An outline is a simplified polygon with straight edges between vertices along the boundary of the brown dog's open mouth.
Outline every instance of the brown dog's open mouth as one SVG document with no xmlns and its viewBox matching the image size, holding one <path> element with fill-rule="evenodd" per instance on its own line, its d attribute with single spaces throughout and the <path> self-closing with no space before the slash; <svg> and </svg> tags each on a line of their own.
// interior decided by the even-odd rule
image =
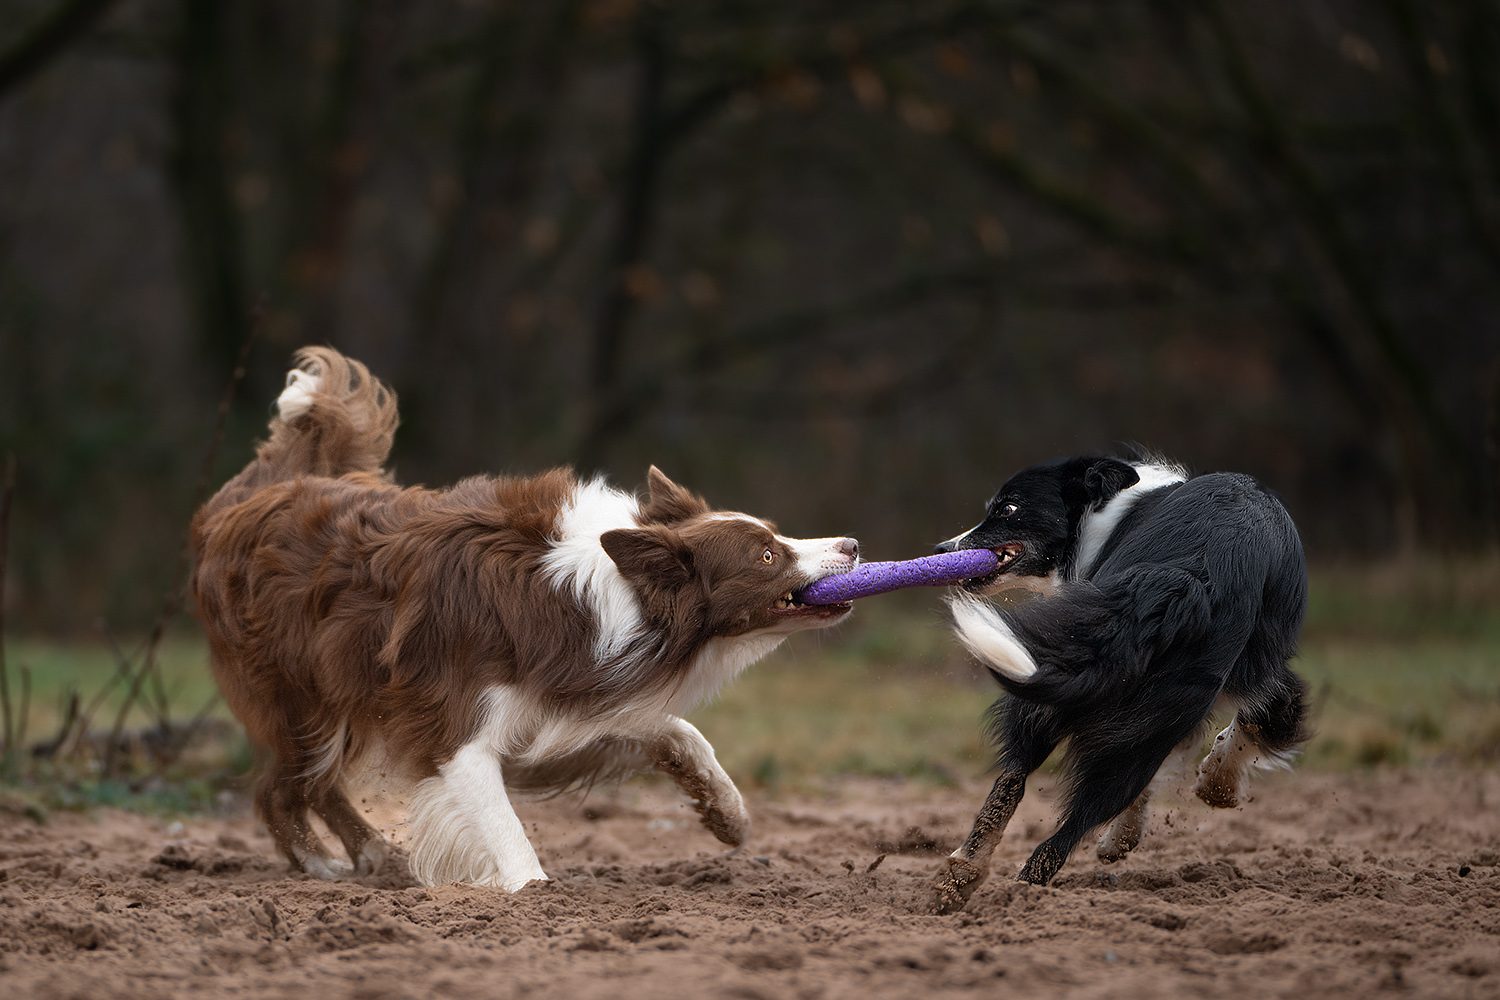
<svg viewBox="0 0 1500 1000">
<path fill-rule="evenodd" d="M 852 601 L 820 605 L 806 604 L 796 599 L 795 592 L 789 590 L 774 601 L 771 606 L 772 613 L 784 617 L 834 618 L 852 611 L 854 605 Z"/>
<path fill-rule="evenodd" d="M 998 566 L 985 576 L 972 579 L 961 584 L 963 589 L 973 593 L 983 593 L 995 583 L 1025 551 L 1025 547 L 1020 543 L 1007 543 L 991 549 L 1000 559 Z"/>
</svg>

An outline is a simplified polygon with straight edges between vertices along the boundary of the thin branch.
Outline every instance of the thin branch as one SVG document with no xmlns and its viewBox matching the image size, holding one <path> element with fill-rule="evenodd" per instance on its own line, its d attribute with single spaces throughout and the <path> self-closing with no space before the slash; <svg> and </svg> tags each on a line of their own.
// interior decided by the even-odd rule
<svg viewBox="0 0 1500 1000">
<path fill-rule="evenodd" d="M 1497 231 L 1491 201 L 1483 185 L 1473 149 L 1462 129 L 1458 115 L 1446 95 L 1432 64 L 1429 46 L 1433 44 L 1424 32 L 1418 10 L 1409 0 L 1385 0 L 1385 6 L 1394 24 L 1409 74 L 1415 82 L 1424 113 L 1420 116 L 1437 140 L 1436 146 L 1444 152 L 1462 204 L 1466 207 L 1465 220 L 1472 237 L 1493 270 L 1500 270 L 1500 235 Z"/>
<path fill-rule="evenodd" d="M 164 740 L 162 748 L 159 752 L 155 772 L 158 776 L 179 759 L 197 735 L 221 700 L 222 695 L 216 690 L 187 725 L 179 732 Z"/>
<path fill-rule="evenodd" d="M 245 340 L 246 295 L 243 276 L 243 252 L 239 216 L 230 194 L 226 136 L 234 111 L 227 19 L 237 6 L 218 0 L 177 0 L 179 22 L 175 40 L 175 78 L 170 103 L 173 136 L 168 168 L 181 215 L 183 270 L 194 330 L 214 364 L 226 364 L 234 355 L 235 347 Z"/>
<path fill-rule="evenodd" d="M 20 666 L 20 697 L 17 715 L 16 738 L 16 747 L 20 749 L 25 747 L 28 733 L 30 708 L 32 689 L 32 674 L 31 667 L 23 662 Z"/>
<path fill-rule="evenodd" d="M 887 285 L 834 302 L 798 307 L 746 326 L 726 338 L 702 338 L 650 374 L 642 376 L 617 395 L 613 418 L 623 424 L 636 421 L 664 394 L 669 376 L 685 374 L 698 383 L 743 358 L 768 354 L 785 345 L 805 343 L 831 329 L 865 317 L 886 317 L 952 292 L 989 293 L 1000 280 L 993 267 L 980 264 L 909 274 Z"/>
<path fill-rule="evenodd" d="M 9 687 L 8 665 L 5 656 L 5 582 L 8 560 L 10 524 L 15 478 L 15 459 L 12 453 L 7 452 L 5 463 L 3 485 L 0 489 L 0 712 L 3 716 L 3 740 L 0 744 L 0 753 L 8 757 L 15 745 L 14 740 L 13 718 Z"/>
<path fill-rule="evenodd" d="M 0 101 L 63 53 L 71 43 L 90 28 L 109 10 L 116 0 L 63 0 L 38 19 L 14 42 L 0 53 Z"/>
<path fill-rule="evenodd" d="M 1086 234 L 1155 258 L 1182 263 L 1197 263 L 1204 255 L 1196 241 L 1180 233 L 1155 231 L 1114 213 L 1102 202 L 1046 173 L 1015 151 L 993 142 L 978 122 L 966 116 L 957 120 L 950 137 L 977 167 L 1016 190 L 1019 194 L 1045 206 Z"/>
<path fill-rule="evenodd" d="M 221 398 L 214 431 L 205 454 L 190 506 L 189 523 L 184 529 L 179 545 L 173 579 L 147 643 L 140 668 L 135 673 L 127 695 L 116 716 L 106 748 L 103 769 L 105 775 L 112 775 L 120 738 L 127 715 L 139 695 L 141 684 L 148 673 L 157 669 L 157 652 L 166 627 L 178 613 L 186 599 L 191 559 L 191 518 L 205 500 L 213 466 L 222 444 L 225 428 L 237 389 L 245 375 L 251 349 L 263 329 L 266 306 L 263 296 L 252 312 L 246 337 L 241 345 L 237 361 Z"/>
<path fill-rule="evenodd" d="M 621 430 L 623 410 L 619 394 L 619 363 L 626 330 L 637 301 L 629 284 L 628 272 L 642 262 L 653 222 L 660 175 L 669 152 L 668 138 L 664 131 L 665 97 L 671 56 L 663 13 L 654 5 L 647 5 L 637 19 L 636 36 L 640 64 L 629 153 L 620 208 L 606 262 L 595 323 L 587 422 L 578 450 L 578 464 L 587 470 L 597 466 L 605 453 L 607 441 Z"/>
<path fill-rule="evenodd" d="M 1353 306 L 1413 406 L 1425 435 L 1466 487 L 1471 480 L 1465 452 L 1436 393 L 1420 356 L 1410 347 L 1383 305 L 1378 285 L 1366 271 L 1354 241 L 1317 173 L 1293 148 L 1288 132 L 1259 80 L 1227 14 L 1216 0 L 1200 4 L 1219 47 L 1232 87 L 1256 129 L 1267 157 L 1289 190 L 1307 226 L 1345 288 Z"/>
<path fill-rule="evenodd" d="M 1083 60 L 1058 55 L 1028 33 L 1005 27 L 994 32 L 998 44 L 1021 55 L 1041 73 L 1056 80 L 1094 115 L 1162 166 L 1180 190 L 1190 193 L 1206 208 L 1215 209 L 1219 200 L 1198 168 L 1150 118 L 1118 98 L 1119 88 L 1108 86 L 1092 78 L 1082 68 Z"/>
</svg>

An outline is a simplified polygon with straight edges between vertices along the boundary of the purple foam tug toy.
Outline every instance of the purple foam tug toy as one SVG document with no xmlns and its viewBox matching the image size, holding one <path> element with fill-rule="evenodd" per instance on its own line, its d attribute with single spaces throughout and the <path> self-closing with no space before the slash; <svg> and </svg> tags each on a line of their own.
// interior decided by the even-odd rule
<svg viewBox="0 0 1500 1000">
<path fill-rule="evenodd" d="M 795 595 L 799 602 L 812 605 L 836 604 L 863 597 L 915 586 L 944 586 L 983 576 L 993 571 L 1000 564 L 996 553 L 986 549 L 961 549 L 952 552 L 907 560 L 865 563 L 846 573 L 823 578 L 807 586 Z"/>
</svg>

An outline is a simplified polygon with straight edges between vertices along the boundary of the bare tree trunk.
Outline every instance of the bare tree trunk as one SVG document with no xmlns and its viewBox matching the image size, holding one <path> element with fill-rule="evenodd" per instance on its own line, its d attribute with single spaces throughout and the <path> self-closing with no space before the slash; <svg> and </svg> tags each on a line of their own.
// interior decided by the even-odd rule
<svg viewBox="0 0 1500 1000">
<path fill-rule="evenodd" d="M 641 268 L 652 225 L 659 179 L 667 151 L 664 130 L 664 93 L 669 72 L 669 57 L 661 13 L 655 4 L 645 4 L 638 18 L 635 32 L 640 61 L 629 154 L 617 220 L 605 267 L 595 324 L 585 427 L 577 450 L 576 461 L 583 470 L 593 470 L 603 463 L 611 443 L 623 424 L 620 360 L 626 330 L 637 303 L 631 280 L 633 269 Z"/>
<path fill-rule="evenodd" d="M 239 222 L 230 194 L 225 149 L 231 102 L 227 60 L 227 5 L 221 0 L 181 0 L 176 49 L 176 81 L 172 101 L 174 141 L 170 170 L 179 206 L 182 238 L 181 267 L 196 337 L 212 371 L 232 369 L 241 344 L 247 339 L 247 297 L 245 293 Z"/>
</svg>

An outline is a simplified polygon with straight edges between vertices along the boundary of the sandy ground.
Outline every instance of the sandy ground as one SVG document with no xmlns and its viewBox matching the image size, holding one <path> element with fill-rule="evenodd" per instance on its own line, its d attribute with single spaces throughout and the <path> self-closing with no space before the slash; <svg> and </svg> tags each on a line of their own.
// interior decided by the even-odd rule
<svg viewBox="0 0 1500 1000">
<path fill-rule="evenodd" d="M 354 998 L 496 997 L 872 998 L 918 996 L 1365 997 L 1392 990 L 1425 997 L 1500 998 L 1500 773 L 1422 770 L 1360 775 L 1290 775 L 1261 779 L 1255 801 L 1224 813 L 1170 798 L 1136 855 L 1107 867 L 1081 848 L 1051 888 L 1019 886 L 997 873 L 962 913 L 942 918 L 922 913 L 936 857 L 958 843 L 985 788 L 978 783 L 960 790 L 870 781 L 846 781 L 831 796 L 748 797 L 757 830 L 744 852 L 725 857 L 667 785 L 631 783 L 611 793 L 519 805 L 552 880 L 514 894 L 457 886 L 417 888 L 396 865 L 367 880 L 331 883 L 290 876 L 250 817 L 172 823 L 119 812 L 49 815 L 44 823 L 0 808 L 0 996 L 47 998 L 220 996 Z M 1049 826 L 1052 795 L 1042 779 L 1029 793 L 996 860 L 1012 873 Z"/>
</svg>

